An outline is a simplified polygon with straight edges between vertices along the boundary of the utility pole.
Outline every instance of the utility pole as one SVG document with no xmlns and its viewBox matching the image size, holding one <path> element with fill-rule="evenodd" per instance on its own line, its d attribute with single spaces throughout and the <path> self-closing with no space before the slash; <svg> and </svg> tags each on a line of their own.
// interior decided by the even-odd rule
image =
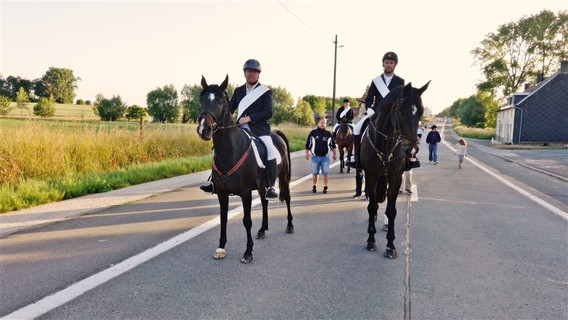
<svg viewBox="0 0 568 320">
<path fill-rule="evenodd" d="M 333 81 L 333 85 L 332 106 L 332 111 L 331 116 L 330 123 L 335 123 L 335 114 L 336 110 L 335 110 L 336 90 L 336 77 L 337 57 L 337 42 L 338 44 L 337 38 L 337 34 L 335 35 L 334 48 L 335 46 L 334 53 L 334 62 Z"/>
</svg>

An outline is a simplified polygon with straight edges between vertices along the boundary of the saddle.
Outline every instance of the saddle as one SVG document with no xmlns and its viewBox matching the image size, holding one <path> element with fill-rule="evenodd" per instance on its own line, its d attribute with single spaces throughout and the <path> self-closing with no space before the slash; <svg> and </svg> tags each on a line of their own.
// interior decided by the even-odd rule
<svg viewBox="0 0 568 320">
<path fill-rule="evenodd" d="M 265 144 L 258 136 L 254 134 L 249 130 L 243 127 L 242 129 L 252 141 L 251 145 L 258 165 L 262 169 L 266 168 L 267 156 L 267 148 Z M 279 152 L 276 152 L 276 156 L 277 164 L 281 163 L 281 157 Z"/>
</svg>

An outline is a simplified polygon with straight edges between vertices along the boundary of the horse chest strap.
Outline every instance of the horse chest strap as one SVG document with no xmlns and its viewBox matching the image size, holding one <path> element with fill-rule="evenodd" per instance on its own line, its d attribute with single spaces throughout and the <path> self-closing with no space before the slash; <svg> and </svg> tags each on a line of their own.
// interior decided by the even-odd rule
<svg viewBox="0 0 568 320">
<path fill-rule="evenodd" d="M 244 162 L 247 158 L 249 154 L 252 141 L 252 138 L 249 144 L 249 145 L 244 153 L 236 164 L 225 174 L 223 174 L 217 166 L 214 160 L 213 163 L 213 169 L 222 177 L 225 182 L 228 181 L 228 177 L 232 175 L 235 171 L 239 169 L 239 168 Z"/>
</svg>

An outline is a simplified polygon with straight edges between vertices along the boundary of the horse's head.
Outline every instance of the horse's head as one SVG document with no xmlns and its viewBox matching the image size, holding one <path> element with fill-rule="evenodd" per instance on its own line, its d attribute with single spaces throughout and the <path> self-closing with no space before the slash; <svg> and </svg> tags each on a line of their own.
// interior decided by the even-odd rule
<svg viewBox="0 0 568 320">
<path fill-rule="evenodd" d="M 422 87 L 418 89 L 412 87 L 411 83 L 407 84 L 401 91 L 394 106 L 394 109 L 391 117 L 392 125 L 398 132 L 402 141 L 402 143 L 408 147 L 413 146 L 418 142 L 417 130 L 420 119 L 424 111 L 424 107 L 422 103 L 421 94 L 427 89 L 430 81 Z"/>
<path fill-rule="evenodd" d="M 218 129 L 227 124 L 222 122 L 227 118 L 227 114 L 232 119 L 228 111 L 228 97 L 225 90 L 226 90 L 228 83 L 228 74 L 224 81 L 219 85 L 208 85 L 204 76 L 202 76 L 201 84 L 203 88 L 200 94 L 199 102 L 200 106 L 199 108 L 200 116 L 197 131 L 201 139 L 206 140 L 210 140 L 214 132 Z"/>
</svg>

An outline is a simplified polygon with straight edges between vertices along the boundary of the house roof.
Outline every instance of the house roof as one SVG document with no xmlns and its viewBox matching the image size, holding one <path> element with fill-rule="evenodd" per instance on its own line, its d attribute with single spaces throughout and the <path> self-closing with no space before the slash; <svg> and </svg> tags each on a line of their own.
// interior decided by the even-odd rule
<svg viewBox="0 0 568 320">
<path fill-rule="evenodd" d="M 549 77 L 540 82 L 536 85 L 527 89 L 522 93 L 529 93 L 523 99 L 516 104 L 516 105 L 520 105 L 521 104 L 536 92 L 538 91 L 549 83 L 554 79 L 562 74 L 568 74 L 568 72 L 560 72 L 560 71 L 555 73 Z"/>
</svg>

